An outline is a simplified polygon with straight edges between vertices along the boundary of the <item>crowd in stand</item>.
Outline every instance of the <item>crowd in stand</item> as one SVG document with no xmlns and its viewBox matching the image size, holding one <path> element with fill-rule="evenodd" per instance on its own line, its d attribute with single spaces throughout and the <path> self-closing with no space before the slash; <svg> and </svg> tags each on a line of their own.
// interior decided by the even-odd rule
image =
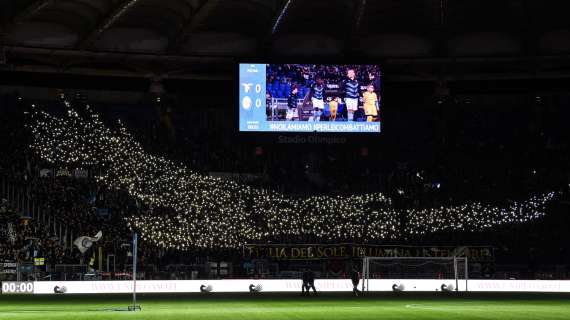
<svg viewBox="0 0 570 320">
<path fill-rule="evenodd" d="M 463 202 L 475 199 L 502 201 L 506 198 L 519 198 L 532 192 L 567 188 L 570 176 L 567 138 L 560 123 L 567 111 L 556 107 L 543 111 L 539 121 L 527 115 L 516 115 L 510 110 L 490 114 L 478 113 L 468 107 L 439 119 L 432 119 L 433 134 L 411 148 L 386 142 L 377 147 L 373 144 L 304 146 L 278 145 L 260 146 L 254 143 L 240 144 L 220 131 L 210 130 L 211 122 L 189 122 L 196 114 L 185 110 L 169 113 L 151 106 L 149 116 L 171 117 L 171 121 L 136 120 L 143 141 L 148 149 L 180 161 L 202 172 L 215 171 L 253 173 L 259 176 L 258 185 L 295 194 L 347 194 L 375 190 L 383 191 L 394 198 L 398 207 L 426 207 Z M 14 226 L 17 236 L 14 242 L 0 241 L 0 259 L 30 260 L 34 255 L 46 257 L 49 263 L 77 263 L 88 258 L 80 254 L 71 244 L 72 236 L 93 235 L 101 229 L 105 239 L 101 244 L 105 252 L 115 253 L 125 264 L 128 260 L 128 248 L 122 245 L 130 243 L 130 232 L 121 217 L 154 209 L 136 202 L 126 194 L 101 187 L 92 178 L 80 179 L 57 176 L 41 177 L 38 172 L 46 166 L 26 148 L 23 110 L 27 107 L 17 96 L 3 96 L 1 105 L 3 118 L 13 120 L 0 127 L 0 148 L 4 151 L 0 160 L 0 168 L 3 178 L 40 206 L 43 217 L 50 216 L 50 228 L 36 218 L 24 221 L 18 216 L 25 210 L 7 205 L 2 218 Z M 177 254 L 144 245 L 140 262 L 151 265 L 181 262 Z M 504 132 L 498 121 L 506 116 L 512 117 L 511 121 L 529 121 L 525 126 L 510 124 L 513 132 Z M 303 70 L 279 70 L 297 81 L 303 81 Z M 107 113 L 110 119 L 122 116 L 128 112 Z M 408 133 L 400 141 L 405 144 L 415 138 Z M 68 230 L 61 232 L 53 226 L 54 221 Z M 411 125 L 415 119 L 424 117 L 420 115 L 411 116 Z M 210 118 L 219 119 L 214 109 Z"/>
<path fill-rule="evenodd" d="M 117 253 L 117 264 L 123 264 L 128 260 L 127 253 L 130 249 L 131 234 L 122 218 L 126 210 L 134 210 L 128 200 L 115 191 L 101 189 L 91 177 L 74 178 L 66 168 L 59 172 L 41 161 L 31 153 L 27 146 L 29 142 L 25 126 L 25 116 L 29 106 L 15 95 L 2 96 L 1 110 L 2 118 L 11 120 L 4 123 L 0 128 L 0 148 L 4 151 L 0 160 L 0 178 L 5 206 L 0 214 L 3 224 L 3 237 L 0 242 L 0 260 L 15 261 L 32 264 L 37 256 L 44 258 L 47 265 L 64 264 L 87 264 L 93 254 L 92 250 L 82 255 L 72 243 L 79 236 L 93 236 L 99 231 L 104 232 L 104 239 L 99 245 L 105 254 Z M 13 241 L 6 237 L 8 224 L 14 229 L 10 234 L 16 235 Z M 9 198 L 13 203 L 7 203 Z"/>
<path fill-rule="evenodd" d="M 368 85 L 380 76 L 380 68 L 376 65 L 318 65 L 296 64 L 284 64 L 274 65 L 268 65 L 266 75 L 269 84 L 275 81 L 285 81 L 288 83 L 294 83 L 300 85 L 308 86 L 312 85 L 317 77 L 321 78 L 328 84 L 340 84 L 347 76 L 347 70 L 352 68 L 355 72 L 356 78 L 362 85 Z M 373 79 L 370 75 L 374 75 Z M 379 86 L 376 90 L 380 90 Z"/>
<path fill-rule="evenodd" d="M 60 263 L 69 262 L 69 255 L 60 244 L 59 239 L 53 236 L 45 226 L 33 220 L 23 217 L 13 208 L 6 204 L 0 207 L 0 222 L 3 226 L 0 237 L 0 261 L 33 262 L 34 258 L 42 257 L 49 261 L 56 263 Z"/>
</svg>

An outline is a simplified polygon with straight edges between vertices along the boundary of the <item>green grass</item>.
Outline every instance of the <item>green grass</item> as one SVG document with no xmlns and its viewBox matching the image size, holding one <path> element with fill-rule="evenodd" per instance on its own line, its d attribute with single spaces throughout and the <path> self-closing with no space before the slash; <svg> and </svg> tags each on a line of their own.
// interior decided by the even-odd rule
<svg viewBox="0 0 570 320">
<path fill-rule="evenodd" d="M 212 294 L 207 296 L 201 295 L 139 295 L 139 301 L 143 310 L 139 312 L 112 311 L 116 308 L 124 308 L 130 303 L 129 296 L 122 295 L 100 296 L 12 296 L 0 295 L 0 319 L 68 320 L 83 319 L 229 319 L 234 320 L 277 319 L 301 319 L 305 320 L 320 319 L 334 320 L 361 319 L 435 319 L 439 320 L 452 319 L 498 319 L 502 320 L 515 319 L 570 319 L 570 295 L 532 294 L 468 294 L 460 295 L 399 293 L 401 294 L 377 294 L 356 298 L 346 294 L 323 294 L 317 297 L 302 297 L 295 295 L 274 294 L 246 295 L 228 295 Z"/>
</svg>

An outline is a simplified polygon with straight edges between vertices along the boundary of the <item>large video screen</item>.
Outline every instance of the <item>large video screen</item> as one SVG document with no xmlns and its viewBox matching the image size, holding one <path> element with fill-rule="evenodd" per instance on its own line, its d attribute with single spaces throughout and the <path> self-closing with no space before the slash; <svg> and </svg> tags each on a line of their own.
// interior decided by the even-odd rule
<svg viewBox="0 0 570 320">
<path fill-rule="evenodd" d="M 241 63 L 239 67 L 239 130 L 243 132 L 326 132 L 349 133 L 380 133 L 382 120 L 381 77 L 381 68 L 377 65 L 296 64 L 263 64 Z"/>
</svg>

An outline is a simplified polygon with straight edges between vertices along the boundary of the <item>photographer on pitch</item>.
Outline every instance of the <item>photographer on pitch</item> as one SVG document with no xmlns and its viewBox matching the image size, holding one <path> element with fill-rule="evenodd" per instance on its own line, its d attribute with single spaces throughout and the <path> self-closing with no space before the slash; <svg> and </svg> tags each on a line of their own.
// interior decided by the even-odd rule
<svg viewBox="0 0 570 320">
<path fill-rule="evenodd" d="M 353 294 L 356 296 L 358 296 L 360 292 L 360 290 L 358 290 L 358 286 L 360 279 L 360 273 L 354 269 L 353 269 L 351 273 L 351 279 L 353 286 Z"/>
<path fill-rule="evenodd" d="M 309 289 L 313 288 L 312 289 L 314 293 L 314 295 L 317 295 L 317 292 L 314 284 L 315 280 L 315 275 L 313 271 L 312 270 L 308 270 L 308 283 L 306 288 L 307 292 L 308 295 L 309 293 Z"/>
<path fill-rule="evenodd" d="M 302 295 L 308 295 L 309 291 L 308 285 L 309 281 L 309 276 L 308 269 L 305 269 L 302 274 Z"/>
<path fill-rule="evenodd" d="M 315 278 L 314 272 L 313 271 L 309 269 L 305 269 L 305 270 L 302 275 L 302 295 L 309 295 L 311 287 L 315 295 L 317 295 L 317 292 L 314 284 Z"/>
</svg>

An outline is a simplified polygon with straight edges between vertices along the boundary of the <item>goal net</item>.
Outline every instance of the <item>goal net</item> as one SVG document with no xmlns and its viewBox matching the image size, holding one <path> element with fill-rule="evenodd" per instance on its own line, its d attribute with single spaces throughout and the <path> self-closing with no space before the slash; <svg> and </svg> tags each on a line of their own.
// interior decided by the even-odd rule
<svg viewBox="0 0 570 320">
<path fill-rule="evenodd" d="M 440 280 L 450 284 L 440 290 L 453 291 L 457 291 L 460 286 L 460 280 L 462 289 L 467 290 L 468 274 L 468 260 L 464 257 L 432 257 L 428 258 L 424 257 L 365 257 L 363 262 L 362 279 L 363 277 L 362 290 L 367 292 L 369 289 L 370 280 L 381 279 L 385 280 L 390 279 L 398 280 L 407 279 L 436 280 Z"/>
</svg>

